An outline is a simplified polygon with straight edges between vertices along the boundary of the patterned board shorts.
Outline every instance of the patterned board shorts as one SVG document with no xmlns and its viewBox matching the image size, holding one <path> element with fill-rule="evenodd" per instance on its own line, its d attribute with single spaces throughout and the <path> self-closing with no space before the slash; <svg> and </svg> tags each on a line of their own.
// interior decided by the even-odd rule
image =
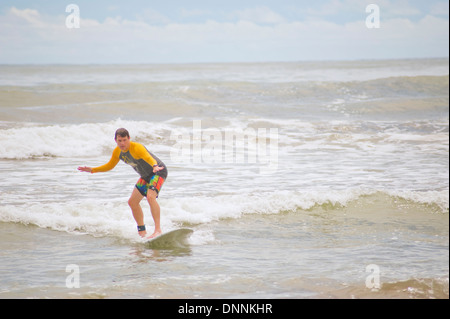
<svg viewBox="0 0 450 319">
<path fill-rule="evenodd" d="M 135 186 L 144 197 L 146 197 L 149 189 L 156 191 L 157 195 L 158 195 L 165 180 L 165 179 L 160 176 L 156 175 L 154 175 L 150 180 L 149 182 L 148 182 L 142 178 L 139 179 Z"/>
</svg>

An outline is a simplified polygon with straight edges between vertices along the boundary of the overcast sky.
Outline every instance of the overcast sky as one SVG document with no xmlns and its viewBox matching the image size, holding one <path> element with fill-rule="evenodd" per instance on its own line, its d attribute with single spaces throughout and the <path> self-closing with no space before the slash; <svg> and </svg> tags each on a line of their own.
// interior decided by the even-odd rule
<svg viewBox="0 0 450 319">
<path fill-rule="evenodd" d="M 447 57 L 449 53 L 449 0 L 319 0 L 312 1 L 294 0 L 189 0 L 181 1 L 167 0 L 161 1 L 145 0 L 69 0 L 65 1 L 33 0 L 1 0 L 0 5 L 0 64 L 21 63 L 72 63 L 185 63 L 208 62 L 246 62 L 373 59 Z M 366 12 L 366 7 L 372 3 L 379 7 L 379 28 L 368 28 L 366 20 L 374 11 Z M 68 16 L 72 27 L 74 21 L 65 7 L 72 3 L 78 5 L 80 20 L 79 28 L 67 28 L 66 21 Z M 369 19 L 372 24 L 377 20 Z"/>
</svg>

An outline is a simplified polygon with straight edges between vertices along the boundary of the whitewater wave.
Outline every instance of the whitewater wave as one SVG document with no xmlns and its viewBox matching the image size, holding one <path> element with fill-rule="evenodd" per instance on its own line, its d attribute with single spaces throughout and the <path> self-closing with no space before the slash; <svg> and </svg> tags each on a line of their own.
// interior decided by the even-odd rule
<svg viewBox="0 0 450 319">
<path fill-rule="evenodd" d="M 4 141 L 0 153 L 0 158 L 5 159 L 20 159 L 54 157 L 64 157 L 62 158 L 101 156 L 111 152 L 114 145 L 114 133 L 117 128 L 122 127 L 131 127 L 134 136 L 150 140 L 155 140 L 162 137 L 157 133 L 169 128 L 167 124 L 161 123 L 141 121 L 128 121 L 117 119 L 117 120 L 101 123 L 94 123 L 63 125 L 28 125 L 23 127 L 6 129 L 0 130 L 0 139 Z"/>
<path fill-rule="evenodd" d="M 241 132 L 242 137 L 261 135 L 260 131 L 269 136 L 273 129 L 279 136 L 277 143 L 280 147 L 279 152 L 289 152 L 289 147 L 296 147 L 300 150 L 323 148 L 327 149 L 342 145 L 345 150 L 350 146 L 372 149 L 392 145 L 396 147 L 402 143 L 409 147 L 422 147 L 424 151 L 438 152 L 444 149 L 448 153 L 448 120 L 424 121 L 407 121 L 403 122 L 379 121 L 366 122 L 352 121 L 331 121 L 310 122 L 297 119 L 280 120 L 261 118 L 236 119 L 230 118 L 208 118 L 200 120 L 177 118 L 159 122 L 123 120 L 119 118 L 108 122 L 58 125 L 45 125 L 33 123 L 26 123 L 0 129 L 0 137 L 2 144 L 0 151 L 0 159 L 28 159 L 52 157 L 72 158 L 77 157 L 96 157 L 110 154 L 114 145 L 114 133 L 117 128 L 122 127 L 128 128 L 134 141 L 156 145 L 169 151 L 171 146 L 181 139 L 188 138 L 187 142 L 192 144 L 194 131 L 199 129 L 200 142 L 208 148 L 212 142 L 217 143 L 217 133 L 223 140 L 228 132 Z"/>
<path fill-rule="evenodd" d="M 211 235 L 208 231 L 208 223 L 229 219 L 238 219 L 252 214 L 263 215 L 283 214 L 288 212 L 302 214 L 308 212 L 314 212 L 319 214 L 324 211 L 334 212 L 338 214 L 346 213 L 347 208 L 354 212 L 359 210 L 363 213 L 373 211 L 386 210 L 389 205 L 402 210 L 421 211 L 422 214 L 437 213 L 448 213 L 449 209 L 448 191 L 436 192 L 385 192 L 356 189 L 344 191 L 324 191 L 297 192 L 283 191 L 276 194 L 270 193 L 263 194 L 227 195 L 192 197 L 179 197 L 160 200 L 162 215 L 162 228 L 167 231 L 185 226 L 197 228 L 201 237 L 199 244 L 211 240 Z M 135 222 L 125 200 L 106 201 L 89 199 L 82 202 L 26 203 L 19 205 L 0 205 L 0 221 L 35 225 L 42 228 L 47 228 L 59 231 L 97 236 L 112 236 L 134 241 L 139 241 L 135 228 Z M 149 210 L 148 204 L 144 200 L 141 204 L 145 212 Z M 151 217 L 147 214 L 147 225 L 152 225 Z"/>
</svg>

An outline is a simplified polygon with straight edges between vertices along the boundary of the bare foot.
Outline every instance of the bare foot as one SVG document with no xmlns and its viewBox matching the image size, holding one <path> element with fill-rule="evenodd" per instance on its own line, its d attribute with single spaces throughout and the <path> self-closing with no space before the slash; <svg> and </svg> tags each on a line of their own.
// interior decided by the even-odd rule
<svg viewBox="0 0 450 319">
<path fill-rule="evenodd" d="M 162 231 L 160 230 L 155 230 L 155 232 L 151 235 L 146 238 L 151 239 L 156 237 L 162 234 Z"/>
</svg>

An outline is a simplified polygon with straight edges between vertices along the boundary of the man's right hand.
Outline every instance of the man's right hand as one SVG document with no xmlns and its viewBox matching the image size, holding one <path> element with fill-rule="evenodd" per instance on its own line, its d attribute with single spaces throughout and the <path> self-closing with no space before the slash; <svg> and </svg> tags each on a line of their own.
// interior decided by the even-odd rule
<svg viewBox="0 0 450 319">
<path fill-rule="evenodd" d="M 92 168 L 90 167 L 85 166 L 83 167 L 79 166 L 81 167 L 78 167 L 79 172 L 80 171 L 92 173 Z"/>
</svg>

